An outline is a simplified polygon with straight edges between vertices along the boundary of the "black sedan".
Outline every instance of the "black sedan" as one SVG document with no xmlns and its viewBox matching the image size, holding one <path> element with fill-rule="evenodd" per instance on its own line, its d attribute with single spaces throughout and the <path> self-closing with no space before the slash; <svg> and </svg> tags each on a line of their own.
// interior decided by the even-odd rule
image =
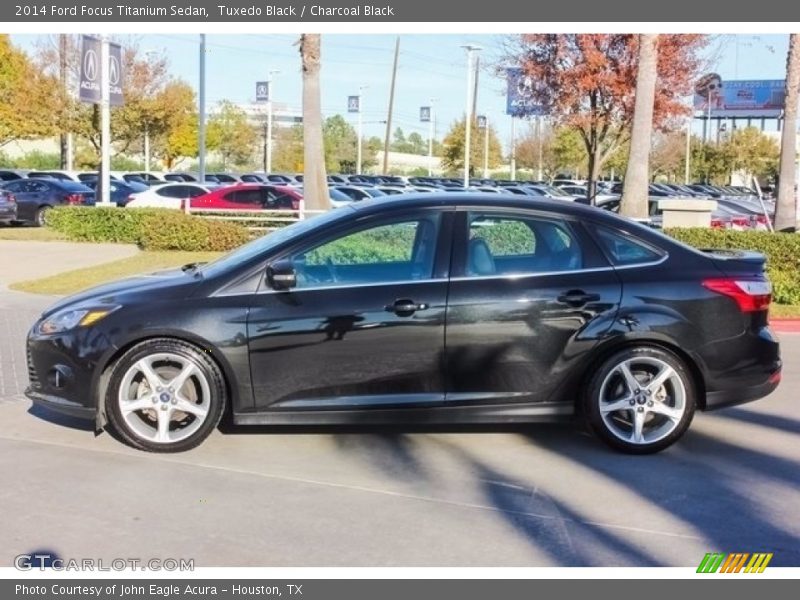
<svg viewBox="0 0 800 600">
<path fill-rule="evenodd" d="M 26 393 L 36 403 L 110 427 L 132 446 L 149 451 L 173 452 L 191 449 L 209 435 L 227 410 L 236 424 L 494 423 L 527 422 L 580 416 L 608 445 L 635 454 L 665 449 L 686 431 L 696 409 L 708 410 L 762 398 L 777 387 L 782 373 L 778 342 L 767 324 L 771 285 L 764 275 L 764 256 L 744 251 L 699 252 L 636 223 L 595 208 L 526 197 L 437 193 L 355 203 L 297 223 L 256 240 L 213 262 L 104 285 L 57 302 L 32 326 L 27 344 L 30 385 Z"/>
<path fill-rule="evenodd" d="M 92 189 L 81 183 L 63 180 L 43 178 L 21 179 L 3 183 L 2 188 L 14 195 L 17 203 L 17 218 L 19 222 L 30 223 L 39 226 L 44 225 L 46 212 L 54 206 L 67 205 L 76 205 L 89 206 L 95 204 L 95 194 Z"/>
</svg>

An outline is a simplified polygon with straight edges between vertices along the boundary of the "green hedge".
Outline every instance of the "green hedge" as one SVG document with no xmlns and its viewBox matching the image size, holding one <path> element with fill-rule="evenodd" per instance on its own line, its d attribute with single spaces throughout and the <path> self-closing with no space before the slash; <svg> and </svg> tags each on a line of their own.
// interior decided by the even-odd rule
<svg viewBox="0 0 800 600">
<path fill-rule="evenodd" d="M 666 229 L 667 234 L 696 248 L 743 249 L 760 252 L 767 257 L 767 271 L 773 286 L 773 300 L 779 304 L 800 305 L 800 235 L 788 233 L 774 233 L 758 231 L 738 231 L 719 229 L 692 228 L 688 229 Z"/>
<path fill-rule="evenodd" d="M 67 239 L 79 241 L 128 243 L 136 244 L 145 249 L 160 250 L 210 251 L 227 251 L 245 243 L 249 238 L 247 230 L 240 225 L 198 217 L 167 209 L 133 209 L 90 207 L 57 207 L 47 213 L 47 225 L 64 235 Z"/>
</svg>

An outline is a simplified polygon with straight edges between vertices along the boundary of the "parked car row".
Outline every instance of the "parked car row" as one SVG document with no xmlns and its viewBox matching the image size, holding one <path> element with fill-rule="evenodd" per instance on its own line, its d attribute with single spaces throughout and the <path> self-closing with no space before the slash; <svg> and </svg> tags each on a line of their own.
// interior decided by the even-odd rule
<svg viewBox="0 0 800 600">
<path fill-rule="evenodd" d="M 191 210 L 300 210 L 303 193 L 303 176 L 296 174 L 268 173 L 207 173 L 202 183 L 197 172 L 110 172 L 111 202 L 121 207 L 156 207 L 178 209 L 185 207 L 188 201 Z M 328 178 L 330 202 L 334 208 L 383 196 L 437 192 L 478 192 L 497 195 L 513 195 L 589 204 L 588 188 L 583 180 L 557 179 L 550 183 L 542 181 L 471 178 L 466 188 L 463 179 L 443 177 L 329 174 Z M 14 198 L 15 214 L 11 217 L 11 201 L 6 199 L 0 207 L 0 222 L 27 222 L 41 226 L 48 208 L 65 204 L 94 205 L 98 186 L 98 173 L 90 171 L 0 169 L 0 186 Z M 711 227 L 738 229 L 767 229 L 774 212 L 774 202 L 761 200 L 754 190 L 741 186 L 690 185 L 651 183 L 648 190 L 650 201 L 648 225 L 659 228 L 662 221 L 658 200 L 664 198 L 708 198 L 717 201 L 717 208 L 712 215 Z M 598 207 L 618 212 L 623 183 L 614 181 L 602 181 L 597 184 L 593 200 Z"/>
</svg>

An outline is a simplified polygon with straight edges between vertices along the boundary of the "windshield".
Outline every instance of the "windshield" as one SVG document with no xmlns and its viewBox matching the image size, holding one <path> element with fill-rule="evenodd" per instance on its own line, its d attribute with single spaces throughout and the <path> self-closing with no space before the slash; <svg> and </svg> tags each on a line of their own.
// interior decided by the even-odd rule
<svg viewBox="0 0 800 600">
<path fill-rule="evenodd" d="M 336 220 L 352 216 L 349 211 L 339 210 L 335 211 L 331 210 L 299 221 L 258 238 L 219 258 L 200 267 L 200 271 L 205 275 L 213 277 L 263 254 L 296 237 L 304 235 L 308 231 Z"/>
</svg>

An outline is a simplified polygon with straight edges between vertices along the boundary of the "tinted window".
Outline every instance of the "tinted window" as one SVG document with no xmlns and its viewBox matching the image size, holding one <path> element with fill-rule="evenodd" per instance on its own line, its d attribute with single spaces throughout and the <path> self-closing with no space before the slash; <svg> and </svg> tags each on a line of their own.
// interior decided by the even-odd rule
<svg viewBox="0 0 800 600">
<path fill-rule="evenodd" d="M 664 254 L 645 243 L 619 231 L 599 226 L 596 229 L 601 244 L 614 265 L 621 266 L 652 262 L 660 259 Z"/>
<path fill-rule="evenodd" d="M 428 279 L 432 275 L 438 227 L 438 216 L 428 216 L 424 218 L 382 224 L 346 234 L 295 254 L 292 259 L 298 274 L 298 287 L 337 286 L 362 283 L 387 283 L 403 281 Z"/>
<path fill-rule="evenodd" d="M 583 266 L 582 252 L 569 224 L 561 220 L 522 216 L 505 216 L 476 213 L 470 213 L 466 271 L 467 276 L 478 276 L 567 271 L 579 269 Z"/>
<path fill-rule="evenodd" d="M 19 181 L 14 181 L 10 183 L 3 186 L 3 190 L 4 189 L 13 193 L 20 193 L 24 191 L 25 182 Z"/>
<path fill-rule="evenodd" d="M 225 197 L 226 199 L 239 204 L 253 205 L 257 207 L 261 206 L 263 202 L 263 198 L 261 190 L 257 189 L 253 189 L 251 190 L 239 190 L 229 193 Z"/>
<path fill-rule="evenodd" d="M 50 191 L 50 187 L 46 184 L 36 181 L 28 181 L 24 191 L 30 193 L 46 193 Z"/>
<path fill-rule="evenodd" d="M 172 186 L 167 186 L 159 188 L 156 191 L 157 194 L 164 197 L 175 198 L 186 198 L 188 195 L 188 186 L 178 185 Z"/>
</svg>

